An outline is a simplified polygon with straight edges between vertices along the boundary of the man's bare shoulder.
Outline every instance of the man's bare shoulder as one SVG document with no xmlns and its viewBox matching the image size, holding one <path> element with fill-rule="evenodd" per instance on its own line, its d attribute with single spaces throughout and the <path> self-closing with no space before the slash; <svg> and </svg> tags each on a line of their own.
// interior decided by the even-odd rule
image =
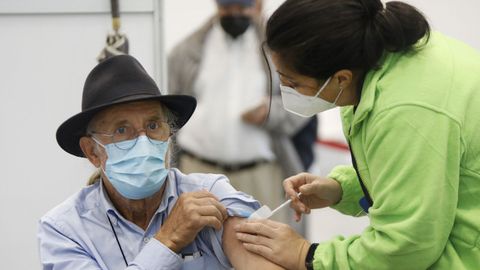
<svg viewBox="0 0 480 270">
<path fill-rule="evenodd" d="M 273 269 L 285 269 L 260 256 L 252 253 L 246 250 L 243 245 L 236 237 L 234 227 L 238 223 L 242 222 L 243 218 L 234 217 L 230 217 L 224 222 L 223 243 L 223 248 L 225 253 L 229 259 L 234 268 L 238 270 L 247 269 L 260 269 L 264 270 Z"/>
</svg>

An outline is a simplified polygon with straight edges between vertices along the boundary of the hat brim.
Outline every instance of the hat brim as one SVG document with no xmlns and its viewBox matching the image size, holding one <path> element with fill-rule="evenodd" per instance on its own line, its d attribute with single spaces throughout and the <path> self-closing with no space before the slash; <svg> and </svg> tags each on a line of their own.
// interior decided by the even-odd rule
<svg viewBox="0 0 480 270">
<path fill-rule="evenodd" d="M 194 97 L 185 95 L 164 95 L 160 96 L 144 95 L 134 95 L 136 96 L 125 97 L 114 102 L 89 109 L 73 116 L 61 124 L 56 133 L 56 138 L 58 143 L 62 149 L 71 154 L 80 157 L 85 157 L 79 143 L 81 137 L 86 136 L 86 130 L 87 126 L 94 116 L 101 111 L 113 105 L 137 101 L 156 100 L 167 107 L 171 111 L 176 115 L 176 127 L 180 128 L 186 124 L 195 110 L 196 106 L 196 100 Z"/>
<path fill-rule="evenodd" d="M 249 7 L 254 6 L 255 2 L 254 0 L 217 0 L 217 2 L 220 6 L 224 6 L 228 5 L 237 4 L 245 7 Z"/>
</svg>

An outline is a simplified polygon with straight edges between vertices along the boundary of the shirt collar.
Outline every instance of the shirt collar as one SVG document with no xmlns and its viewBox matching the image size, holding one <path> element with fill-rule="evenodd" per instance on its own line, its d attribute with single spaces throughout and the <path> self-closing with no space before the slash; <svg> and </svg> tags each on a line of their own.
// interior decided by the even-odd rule
<svg viewBox="0 0 480 270">
<path fill-rule="evenodd" d="M 157 213 L 161 213 L 168 209 L 172 201 L 176 199 L 178 196 L 177 184 L 176 175 L 174 170 L 169 170 L 169 172 L 167 176 L 166 185 L 164 192 L 163 197 L 158 209 L 157 208 Z"/>
<path fill-rule="evenodd" d="M 104 179 L 100 178 L 99 189 L 99 194 L 100 204 L 105 211 L 106 212 L 116 212 L 117 215 L 119 215 L 118 211 L 116 210 L 107 193 L 104 187 L 103 180 Z"/>
</svg>

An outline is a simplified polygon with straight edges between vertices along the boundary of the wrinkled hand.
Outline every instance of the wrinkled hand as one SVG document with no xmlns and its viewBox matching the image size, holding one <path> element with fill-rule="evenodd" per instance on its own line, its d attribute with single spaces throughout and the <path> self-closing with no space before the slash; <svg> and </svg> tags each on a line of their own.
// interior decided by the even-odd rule
<svg viewBox="0 0 480 270">
<path fill-rule="evenodd" d="M 194 192 L 184 193 L 180 195 L 167 219 L 154 237 L 177 254 L 183 248 L 193 241 L 200 230 L 207 226 L 213 227 L 217 230 L 221 229 L 224 221 L 228 218 L 226 209 L 215 196 L 207 191 Z"/>
<path fill-rule="evenodd" d="M 307 240 L 295 232 L 292 228 L 285 224 L 269 220 L 246 220 L 235 227 L 237 237 L 243 244 L 245 248 L 249 251 L 259 255 L 274 263 L 279 265 L 287 269 L 305 269 L 305 260 L 310 244 Z"/>
<path fill-rule="evenodd" d="M 296 211 L 296 221 L 300 221 L 302 214 L 309 214 L 312 209 L 327 207 L 336 204 L 341 200 L 342 194 L 342 189 L 339 183 L 332 179 L 321 177 L 306 173 L 301 173 L 286 179 L 283 183 L 284 189 L 288 197 L 292 199 L 291 207 Z M 297 194 L 300 192 L 302 193 L 298 198 Z"/>
<path fill-rule="evenodd" d="M 247 111 L 242 114 L 242 120 L 247 123 L 259 126 L 262 125 L 267 117 L 268 111 L 268 101 L 266 100 L 254 108 Z"/>
</svg>

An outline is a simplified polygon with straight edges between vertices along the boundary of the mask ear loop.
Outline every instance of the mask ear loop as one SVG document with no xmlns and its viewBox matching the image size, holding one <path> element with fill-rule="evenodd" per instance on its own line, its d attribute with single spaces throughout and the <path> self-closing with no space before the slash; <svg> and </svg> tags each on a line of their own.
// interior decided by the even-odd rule
<svg viewBox="0 0 480 270">
<path fill-rule="evenodd" d="M 337 102 L 341 96 L 343 92 L 344 88 L 340 86 L 340 88 L 338 89 L 340 89 L 339 93 L 336 98 L 334 102 L 335 105 L 337 105 Z"/>
<path fill-rule="evenodd" d="M 97 146 L 100 146 L 106 150 L 106 149 L 105 145 L 104 145 L 98 141 L 95 137 L 91 136 L 92 140 L 96 143 Z M 100 165 L 100 169 L 101 169 L 105 176 L 107 175 L 105 170 L 102 165 Z"/>
<path fill-rule="evenodd" d="M 323 92 L 323 91 L 329 83 L 331 81 L 332 77 L 329 77 L 327 80 L 318 91 L 316 95 L 315 94 L 314 98 L 318 98 L 321 92 Z"/>
<path fill-rule="evenodd" d="M 91 136 L 92 140 L 96 142 L 96 144 L 101 146 L 105 149 L 106 149 L 105 145 L 104 145 L 98 141 L 95 137 Z"/>
</svg>

